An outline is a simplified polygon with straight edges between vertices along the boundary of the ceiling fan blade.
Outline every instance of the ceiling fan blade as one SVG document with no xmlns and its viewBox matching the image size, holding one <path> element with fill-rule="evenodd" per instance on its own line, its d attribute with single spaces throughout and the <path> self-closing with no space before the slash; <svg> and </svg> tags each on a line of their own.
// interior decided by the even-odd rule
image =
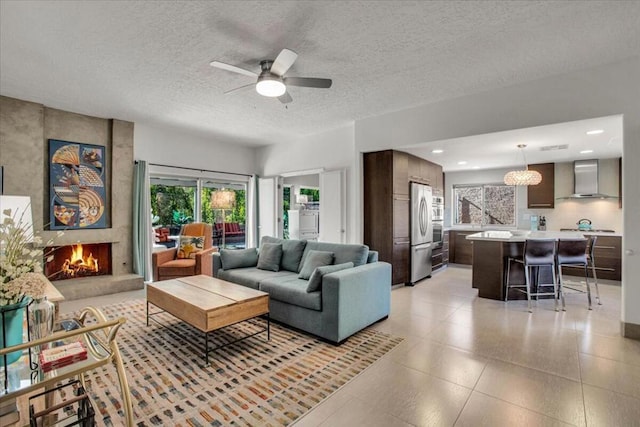
<svg viewBox="0 0 640 427">
<path fill-rule="evenodd" d="M 292 102 L 293 100 L 292 98 L 288 92 L 284 92 L 286 93 L 277 98 L 279 99 L 281 103 L 286 104 Z"/>
<path fill-rule="evenodd" d="M 321 88 L 330 88 L 332 84 L 332 79 L 317 78 L 295 77 L 288 77 L 283 79 L 283 82 L 287 85 L 304 87 Z"/>
<path fill-rule="evenodd" d="M 293 64 L 297 58 L 297 53 L 291 50 L 287 49 L 283 49 L 274 61 L 270 68 L 270 72 L 280 77 L 284 75 L 289 69 Z"/>
<path fill-rule="evenodd" d="M 217 68 L 232 72 L 245 75 L 251 77 L 257 78 L 258 74 L 253 72 L 236 66 L 221 62 L 217 61 L 211 61 L 210 65 Z"/>
<path fill-rule="evenodd" d="M 224 92 L 224 94 L 227 94 L 245 89 L 251 87 L 255 87 L 255 83 L 251 83 L 251 84 L 244 85 L 230 90 Z"/>
</svg>

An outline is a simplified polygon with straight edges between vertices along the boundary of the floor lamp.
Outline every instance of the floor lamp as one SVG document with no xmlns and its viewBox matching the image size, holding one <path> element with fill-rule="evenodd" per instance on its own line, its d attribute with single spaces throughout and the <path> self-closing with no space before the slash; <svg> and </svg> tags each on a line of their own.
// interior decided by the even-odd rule
<svg viewBox="0 0 640 427">
<path fill-rule="evenodd" d="M 214 191 L 211 195 L 211 206 L 213 210 L 222 210 L 222 248 L 226 247 L 225 246 L 225 236 L 226 232 L 225 228 L 225 211 L 233 208 L 235 204 L 235 191 L 222 189 Z"/>
</svg>

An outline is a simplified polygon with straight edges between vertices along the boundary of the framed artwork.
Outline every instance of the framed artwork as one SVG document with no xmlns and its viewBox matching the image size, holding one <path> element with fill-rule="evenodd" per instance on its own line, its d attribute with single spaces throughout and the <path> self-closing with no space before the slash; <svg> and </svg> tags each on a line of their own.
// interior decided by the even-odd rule
<svg viewBox="0 0 640 427">
<path fill-rule="evenodd" d="M 107 192 L 106 181 L 105 147 L 96 145 L 49 139 L 50 217 L 50 229 L 59 229 L 106 228 L 106 196 Z"/>
</svg>

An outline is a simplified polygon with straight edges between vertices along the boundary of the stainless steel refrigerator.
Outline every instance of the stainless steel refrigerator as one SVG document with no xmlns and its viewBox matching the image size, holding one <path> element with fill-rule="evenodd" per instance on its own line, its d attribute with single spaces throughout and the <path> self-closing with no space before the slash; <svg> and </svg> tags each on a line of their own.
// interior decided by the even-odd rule
<svg viewBox="0 0 640 427">
<path fill-rule="evenodd" d="M 432 190 L 430 186 L 411 182 L 411 278 L 410 280 L 411 284 L 431 275 L 432 265 L 431 257 L 432 255 L 433 231 L 432 214 Z"/>
</svg>

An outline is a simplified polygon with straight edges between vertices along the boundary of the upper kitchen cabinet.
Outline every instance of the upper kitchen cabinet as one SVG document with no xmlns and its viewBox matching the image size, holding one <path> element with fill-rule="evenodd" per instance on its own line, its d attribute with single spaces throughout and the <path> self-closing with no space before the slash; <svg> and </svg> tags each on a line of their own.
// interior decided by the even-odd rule
<svg viewBox="0 0 640 427">
<path fill-rule="evenodd" d="M 538 171 L 542 176 L 542 182 L 537 185 L 531 185 L 527 187 L 528 203 L 528 208 L 538 209 L 543 208 L 555 208 L 555 202 L 554 190 L 555 184 L 555 167 L 554 163 L 546 163 L 542 164 L 534 164 L 528 165 L 528 169 Z"/>
<path fill-rule="evenodd" d="M 443 192 L 443 173 L 442 166 L 412 155 L 408 155 L 408 169 L 409 181 L 416 182 L 428 185 L 432 187 L 434 195 L 441 196 Z"/>
<path fill-rule="evenodd" d="M 393 194 L 409 196 L 408 173 L 409 175 L 409 156 L 407 153 L 391 151 L 393 170 Z"/>
</svg>

